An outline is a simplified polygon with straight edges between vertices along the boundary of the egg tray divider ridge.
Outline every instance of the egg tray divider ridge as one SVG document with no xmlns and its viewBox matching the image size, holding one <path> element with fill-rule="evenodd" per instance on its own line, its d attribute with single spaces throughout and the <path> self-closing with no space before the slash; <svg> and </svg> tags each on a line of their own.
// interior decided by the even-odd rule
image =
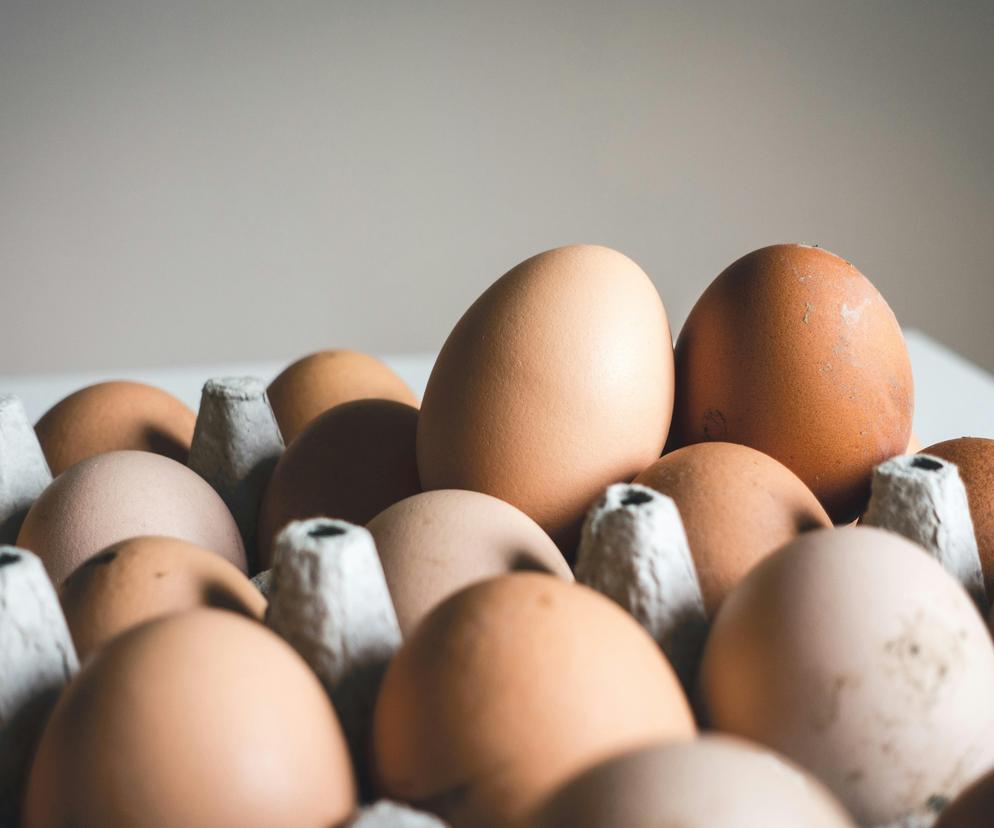
<svg viewBox="0 0 994 828">
<path fill-rule="evenodd" d="M 365 751 L 376 691 L 388 664 L 401 642 L 399 627 L 373 540 L 366 529 L 343 521 L 320 518 L 290 524 L 278 535 L 274 567 L 252 578 L 271 603 L 265 621 L 306 659 L 334 701 L 357 769 L 368 767 Z M 23 782 L 30 747 L 44 723 L 46 707 L 37 700 L 55 697 L 78 669 L 78 661 L 55 590 L 38 557 L 12 546 L 27 510 L 53 478 L 19 398 L 0 395 L 0 676 L 0 740 L 6 747 L 0 760 L 0 825 L 15 824 L 17 795 Z M 685 688 L 691 688 L 710 624 L 680 514 L 671 498 L 639 484 L 614 484 L 591 508 L 585 520 L 575 570 L 577 580 L 601 592 L 632 614 L 663 650 Z M 204 385 L 188 464 L 218 492 L 238 524 L 250 563 L 256 561 L 256 517 L 263 490 L 284 446 L 263 382 L 255 378 L 213 378 Z M 861 523 L 891 530 L 917 543 L 960 582 L 985 616 L 989 610 L 966 492 L 955 464 L 922 454 L 894 457 L 874 469 L 870 503 Z M 438 817 L 382 801 L 360 811 L 353 826 L 443 827 Z M 936 820 L 939 796 L 914 813 L 885 828 L 926 828 Z M 360 793 L 369 794 L 369 780 L 359 776 Z"/>
</svg>

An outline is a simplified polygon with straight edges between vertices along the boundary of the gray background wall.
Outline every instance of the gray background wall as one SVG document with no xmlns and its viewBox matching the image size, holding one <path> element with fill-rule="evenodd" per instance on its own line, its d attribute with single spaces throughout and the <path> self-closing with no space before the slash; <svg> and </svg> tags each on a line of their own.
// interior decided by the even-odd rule
<svg viewBox="0 0 994 828">
<path fill-rule="evenodd" d="M 879 286 L 905 325 L 920 327 L 989 369 L 994 369 L 994 268 L 990 251 L 994 226 L 994 3 L 840 2 L 533 3 L 51 2 L 0 2 L 0 372 L 122 368 L 285 357 L 336 344 L 387 354 L 437 348 L 464 307 L 494 278 L 533 252 L 575 240 L 610 244 L 636 258 L 655 279 L 677 330 L 699 292 L 727 263 L 755 247 L 778 241 L 814 241 L 851 259 Z"/>
</svg>

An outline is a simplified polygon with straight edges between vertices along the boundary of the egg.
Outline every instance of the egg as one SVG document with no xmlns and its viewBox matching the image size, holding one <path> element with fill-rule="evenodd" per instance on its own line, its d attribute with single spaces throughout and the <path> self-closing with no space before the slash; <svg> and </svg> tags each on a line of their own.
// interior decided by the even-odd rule
<svg viewBox="0 0 994 828">
<path fill-rule="evenodd" d="M 421 490 L 415 456 L 415 441 L 418 417 L 417 409 L 402 403 L 376 398 L 345 403 L 322 414 L 288 446 L 275 467 L 262 499 L 258 527 L 259 551 L 262 568 L 271 567 L 273 539 L 291 521 L 320 516 L 339 518 L 362 526 L 388 506 Z"/>
<path fill-rule="evenodd" d="M 56 476 L 78 462 L 101 453 L 118 450 L 139 450 L 153 452 L 185 464 L 190 449 L 196 418 L 195 413 L 179 400 L 161 389 L 137 382 L 113 381 L 91 385 L 66 397 L 45 413 L 36 425 L 36 433 L 52 472 Z"/>
<path fill-rule="evenodd" d="M 712 727 L 770 746 L 812 772 L 832 789 L 861 825 L 878 825 L 927 810 L 936 798 L 951 798 L 994 763 L 994 648 L 981 617 L 960 584 L 918 546 L 897 535 L 878 529 L 858 527 L 813 531 L 800 536 L 754 568 L 724 602 L 712 626 L 703 657 L 698 686 Z"/>
<path fill-rule="evenodd" d="M 667 454 L 639 474 L 634 481 L 667 495 L 675 501 L 686 531 L 707 611 L 713 615 L 726 595 L 757 562 L 802 532 L 831 525 L 830 519 L 813 494 L 795 474 L 774 459 L 749 447 L 725 442 L 710 442 L 691 445 Z"/>
<path fill-rule="evenodd" d="M 628 481 L 659 455 L 667 435 L 672 409 L 673 379 L 672 345 L 665 308 L 647 275 L 631 259 L 607 247 L 576 245 L 544 252 L 519 264 L 484 292 L 458 322 L 442 348 L 429 379 L 422 406 L 417 439 L 418 466 L 424 489 L 470 489 L 500 497 L 535 519 L 569 555 L 573 553 L 584 512 L 609 483 Z"/>
<path fill-rule="evenodd" d="M 560 785 L 580 771 L 619 752 L 653 742 L 692 739 L 696 726 L 673 670 L 647 633 L 622 608 L 590 589 L 541 573 L 512 573 L 474 584 L 445 600 L 414 630 L 388 667 L 375 708 L 373 728 L 374 777 L 382 794 L 438 813 L 455 828 L 488 828 L 517 825 Z"/>
<path fill-rule="evenodd" d="M 317 352 L 301 358 L 284 369 L 269 385 L 267 393 L 279 427 L 286 443 L 290 443 L 312 421 L 320 414 L 338 405 L 358 399 L 376 398 L 396 401 L 414 407 L 418 405 L 417 397 L 404 381 L 382 362 L 366 354 L 350 350 L 340 349 Z"/>
<path fill-rule="evenodd" d="M 375 517 L 367 526 L 375 541 L 402 632 L 406 635 L 443 599 L 474 582 L 511 571 L 528 570 L 549 572 L 569 581 L 573 580 L 571 570 L 551 538 L 529 517 L 514 507 L 492 496 L 465 490 L 437 490 L 418 494 L 395 503 Z"/>
<path fill-rule="evenodd" d="M 528 828 L 645 828 L 649 826 L 675 826 L 691 828 L 856 828 L 844 809 L 820 783 L 780 756 L 742 740 L 720 735 L 706 735 L 692 742 L 653 745 L 609 759 L 571 780 L 552 797 Z"/>
<path fill-rule="evenodd" d="M 76 464 L 53 481 L 42 493 L 28 512 L 17 539 L 17 545 L 38 554 L 57 588 L 83 562 L 116 542 L 141 535 L 163 535 L 190 541 L 216 553 L 244 572 L 247 568 L 244 547 L 235 521 L 217 493 L 193 471 L 171 459 L 144 451 L 115 451 L 95 456 Z"/>
<path fill-rule="evenodd" d="M 874 286 L 850 263 L 821 248 L 783 243 L 754 251 L 734 262 L 711 283 L 692 310 L 676 342 L 676 398 L 671 448 L 711 440 L 741 443 L 764 452 L 787 466 L 813 491 L 836 524 L 856 519 L 868 501 L 873 467 L 906 449 L 909 441 L 913 409 L 912 373 L 904 339 L 894 314 Z"/>
<path fill-rule="evenodd" d="M 923 453 L 939 457 L 956 465 L 967 492 L 969 507 L 982 566 L 987 594 L 994 597 L 994 440 L 975 437 L 963 437 L 941 442 L 924 449 Z"/>
<path fill-rule="evenodd" d="M 261 621 L 266 607 L 266 599 L 239 569 L 213 552 L 183 540 L 159 536 L 143 536 L 116 543 L 86 561 L 66 579 L 60 592 L 60 600 L 79 658 L 83 659 L 117 635 L 143 622 L 168 614 L 199 607 L 212 607 L 234 611 Z"/>
<path fill-rule="evenodd" d="M 345 742 L 334 711 L 318 679 L 288 644 L 258 623 L 230 612 L 201 609 L 170 616 L 132 629 L 102 648 L 64 691 L 43 734 L 29 777 L 22 824 L 26 828 L 59 828 L 70 825 L 90 825 L 104 828 L 194 826 L 266 827 L 280 825 L 319 828 L 341 824 L 355 808 L 354 779 Z"/>
<path fill-rule="evenodd" d="M 990 828 L 994 809 L 994 772 L 990 772 L 975 782 L 950 803 L 936 802 L 936 810 L 940 810 L 942 805 L 948 805 L 941 811 L 941 815 L 934 824 L 934 828 Z"/>
</svg>

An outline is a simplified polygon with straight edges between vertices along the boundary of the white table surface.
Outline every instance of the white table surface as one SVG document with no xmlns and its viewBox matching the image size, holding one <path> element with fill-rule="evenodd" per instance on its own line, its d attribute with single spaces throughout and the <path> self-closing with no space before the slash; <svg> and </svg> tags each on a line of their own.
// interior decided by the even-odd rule
<svg viewBox="0 0 994 828">
<path fill-rule="evenodd" d="M 908 329 L 905 333 L 914 373 L 916 397 L 914 431 L 924 445 L 959 436 L 981 436 L 994 438 L 994 377 L 920 332 Z M 133 379 L 153 384 L 170 392 L 195 409 L 199 405 L 200 389 L 207 378 L 221 376 L 257 376 L 268 382 L 286 365 L 285 361 L 200 365 L 180 368 L 36 375 L 0 375 L 0 393 L 12 393 L 21 397 L 30 418 L 35 421 L 53 404 L 78 388 L 107 379 Z M 434 354 L 409 354 L 382 357 L 421 396 L 434 360 Z"/>
</svg>

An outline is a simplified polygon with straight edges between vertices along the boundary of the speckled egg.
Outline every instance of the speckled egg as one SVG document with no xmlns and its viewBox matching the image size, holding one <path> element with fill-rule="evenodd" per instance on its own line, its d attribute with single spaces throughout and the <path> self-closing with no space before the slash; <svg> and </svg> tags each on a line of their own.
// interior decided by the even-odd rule
<svg viewBox="0 0 994 828">
<path fill-rule="evenodd" d="M 746 444 L 771 456 L 796 473 L 818 498 L 835 523 L 848 523 L 857 517 L 868 502 L 873 467 L 905 450 L 909 442 L 913 408 L 913 386 L 910 362 L 901 330 L 889 306 L 873 285 L 852 264 L 822 248 L 783 243 L 755 251 L 734 262 L 711 283 L 692 310 L 676 343 L 676 399 L 670 447 L 715 440 Z"/>
</svg>

